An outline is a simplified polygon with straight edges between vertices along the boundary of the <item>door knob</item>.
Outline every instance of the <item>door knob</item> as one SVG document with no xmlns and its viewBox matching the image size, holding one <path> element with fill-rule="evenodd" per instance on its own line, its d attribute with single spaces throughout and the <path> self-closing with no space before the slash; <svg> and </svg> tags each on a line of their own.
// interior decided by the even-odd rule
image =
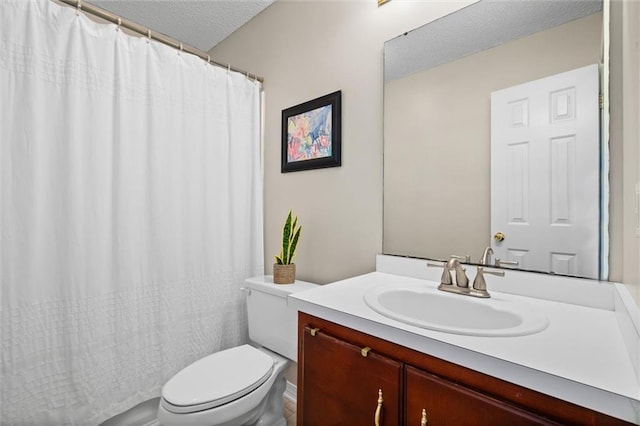
<svg viewBox="0 0 640 426">
<path fill-rule="evenodd" d="M 501 232 L 497 232 L 493 237 L 496 242 L 500 242 L 504 240 L 505 239 L 505 235 Z"/>
</svg>

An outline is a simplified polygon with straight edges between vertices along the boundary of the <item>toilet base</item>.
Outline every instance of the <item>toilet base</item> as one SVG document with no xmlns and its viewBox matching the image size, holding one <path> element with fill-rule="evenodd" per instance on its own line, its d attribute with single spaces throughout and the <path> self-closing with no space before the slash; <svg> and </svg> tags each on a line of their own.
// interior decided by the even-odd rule
<svg viewBox="0 0 640 426">
<path fill-rule="evenodd" d="M 286 426 L 286 421 L 284 417 L 284 404 L 283 397 L 286 386 L 286 380 L 283 374 L 282 377 L 278 378 L 267 396 L 261 403 L 259 407 L 255 410 L 257 418 L 249 420 L 241 425 L 245 426 Z"/>
</svg>

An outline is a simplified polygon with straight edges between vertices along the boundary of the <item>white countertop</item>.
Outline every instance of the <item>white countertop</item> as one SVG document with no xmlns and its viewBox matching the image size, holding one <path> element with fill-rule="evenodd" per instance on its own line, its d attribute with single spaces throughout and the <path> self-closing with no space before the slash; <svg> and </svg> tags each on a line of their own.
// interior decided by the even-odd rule
<svg viewBox="0 0 640 426">
<path fill-rule="evenodd" d="M 640 386 L 614 311 L 605 309 L 491 291 L 492 298 L 519 301 L 546 315 L 550 324 L 545 330 L 528 336 L 506 337 L 480 337 L 445 333 L 408 325 L 381 315 L 369 308 L 363 300 L 363 294 L 368 290 L 384 284 L 437 286 L 439 282 L 380 272 L 374 272 L 290 295 L 290 305 L 302 311 L 410 348 L 573 403 L 629 421 L 640 424 Z"/>
</svg>

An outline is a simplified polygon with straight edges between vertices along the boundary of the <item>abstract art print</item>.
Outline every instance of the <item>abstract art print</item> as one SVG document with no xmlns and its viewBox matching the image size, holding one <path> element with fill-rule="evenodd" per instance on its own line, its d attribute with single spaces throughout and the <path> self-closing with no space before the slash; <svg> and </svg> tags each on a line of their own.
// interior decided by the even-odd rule
<svg viewBox="0 0 640 426">
<path fill-rule="evenodd" d="M 300 104 L 282 111 L 282 161 L 281 172 L 287 172 L 341 166 L 341 90 L 310 101 Z"/>
</svg>

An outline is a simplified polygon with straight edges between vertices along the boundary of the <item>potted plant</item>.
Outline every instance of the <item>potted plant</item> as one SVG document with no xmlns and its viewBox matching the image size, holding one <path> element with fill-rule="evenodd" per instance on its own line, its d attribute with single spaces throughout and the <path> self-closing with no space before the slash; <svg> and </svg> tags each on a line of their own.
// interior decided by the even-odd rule
<svg viewBox="0 0 640 426">
<path fill-rule="evenodd" d="M 295 255 L 295 251 L 297 246 L 301 231 L 301 227 L 298 223 L 298 217 L 292 218 L 292 211 L 290 210 L 283 228 L 282 239 L 282 248 L 279 256 L 275 256 L 275 261 L 273 275 L 275 284 L 292 284 L 295 280 L 295 264 L 292 262 Z"/>
</svg>

